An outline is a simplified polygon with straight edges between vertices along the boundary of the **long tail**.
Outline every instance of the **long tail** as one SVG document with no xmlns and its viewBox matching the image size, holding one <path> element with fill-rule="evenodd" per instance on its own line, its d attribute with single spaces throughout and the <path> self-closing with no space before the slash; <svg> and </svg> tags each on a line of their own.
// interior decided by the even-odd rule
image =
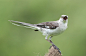
<svg viewBox="0 0 86 56">
<path fill-rule="evenodd" d="M 33 24 L 21 22 L 17 21 L 9 20 L 7 21 L 13 22 L 11 23 L 18 26 L 22 26 L 28 28 L 37 29 L 39 28 L 35 25 L 37 24 Z"/>
</svg>

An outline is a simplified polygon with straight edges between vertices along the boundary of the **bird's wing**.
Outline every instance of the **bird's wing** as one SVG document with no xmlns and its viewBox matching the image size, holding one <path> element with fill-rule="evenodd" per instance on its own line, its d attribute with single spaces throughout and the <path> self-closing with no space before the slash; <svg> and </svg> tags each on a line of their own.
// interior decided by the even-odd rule
<svg viewBox="0 0 86 56">
<path fill-rule="evenodd" d="M 50 29 L 55 29 L 60 26 L 59 25 L 56 21 L 52 21 L 50 22 L 45 22 L 37 24 L 36 26 L 43 28 Z"/>
</svg>

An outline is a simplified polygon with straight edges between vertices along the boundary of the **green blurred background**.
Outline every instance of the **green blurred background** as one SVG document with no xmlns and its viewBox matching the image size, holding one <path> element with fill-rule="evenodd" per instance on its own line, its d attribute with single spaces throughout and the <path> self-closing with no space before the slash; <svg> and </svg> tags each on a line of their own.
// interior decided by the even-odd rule
<svg viewBox="0 0 86 56">
<path fill-rule="evenodd" d="M 57 36 L 54 36 L 52 39 L 55 45 L 59 47 L 61 51 L 63 56 L 86 56 L 86 0 L 0 0 L 0 56 L 38 56 L 36 55 L 40 56 L 44 56 L 46 52 L 47 53 L 49 48 L 51 45 L 50 43 L 45 40 L 45 36 L 43 36 L 40 32 L 36 32 L 33 30 L 22 27 L 19 27 L 11 24 L 8 20 L 12 20 L 25 22 L 34 24 L 48 21 L 54 21 L 59 19 L 62 14 L 68 15 L 69 17 L 68 29 L 63 33 Z"/>
</svg>

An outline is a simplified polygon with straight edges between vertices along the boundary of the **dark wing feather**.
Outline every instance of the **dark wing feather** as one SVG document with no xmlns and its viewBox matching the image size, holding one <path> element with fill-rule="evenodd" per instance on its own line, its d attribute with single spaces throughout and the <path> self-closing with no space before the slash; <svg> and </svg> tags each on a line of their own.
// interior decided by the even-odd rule
<svg viewBox="0 0 86 56">
<path fill-rule="evenodd" d="M 60 26 L 59 25 L 59 24 L 55 22 L 44 22 L 36 25 L 38 26 L 38 27 L 50 29 L 55 29 Z"/>
</svg>

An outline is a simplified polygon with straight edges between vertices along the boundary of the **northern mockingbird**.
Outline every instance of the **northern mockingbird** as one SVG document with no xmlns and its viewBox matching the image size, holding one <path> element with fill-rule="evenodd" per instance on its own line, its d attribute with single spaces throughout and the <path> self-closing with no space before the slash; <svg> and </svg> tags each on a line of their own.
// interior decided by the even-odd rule
<svg viewBox="0 0 86 56">
<path fill-rule="evenodd" d="M 18 21 L 8 20 L 13 23 L 12 24 L 19 26 L 21 26 L 21 25 L 27 28 L 31 28 L 35 30 L 35 31 L 39 31 L 43 33 L 43 35 L 47 36 L 44 38 L 52 44 L 54 43 L 51 41 L 51 39 L 52 37 L 56 35 L 58 35 L 63 32 L 67 29 L 68 20 L 68 16 L 66 15 L 61 15 L 60 19 L 56 21 L 46 22 L 41 23 L 37 24 L 33 24 L 21 22 Z M 47 40 L 48 36 L 50 36 L 49 41 L 48 38 Z"/>
</svg>

